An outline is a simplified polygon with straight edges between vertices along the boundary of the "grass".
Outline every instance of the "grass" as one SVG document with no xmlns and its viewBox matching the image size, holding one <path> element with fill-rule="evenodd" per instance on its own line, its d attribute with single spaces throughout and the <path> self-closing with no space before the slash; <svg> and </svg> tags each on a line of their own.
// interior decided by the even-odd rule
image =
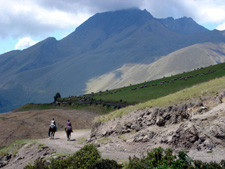
<svg viewBox="0 0 225 169">
<path fill-rule="evenodd" d="M 38 150 L 41 150 L 45 147 L 47 146 L 44 144 L 38 144 Z"/>
<path fill-rule="evenodd" d="M 0 117 L 1 120 L 5 121 L 7 119 L 4 117 Z"/>
<path fill-rule="evenodd" d="M 78 143 L 83 144 L 87 143 L 86 142 L 86 138 L 84 137 L 80 137 L 82 138 L 78 138 Z"/>
<path fill-rule="evenodd" d="M 108 121 L 115 118 L 120 117 L 129 113 L 130 112 L 141 110 L 150 107 L 162 107 L 171 105 L 183 102 L 188 100 L 199 99 L 203 96 L 214 96 L 221 90 L 225 88 L 224 83 L 225 85 L 225 77 L 221 77 L 223 78 L 220 78 L 203 83 L 194 86 L 189 88 L 187 88 L 172 94 L 156 99 L 151 100 L 143 103 L 138 104 L 133 106 L 129 106 L 125 108 L 118 110 L 117 110 L 106 115 L 100 116 L 95 119 L 95 122 L 102 121 Z"/>
<path fill-rule="evenodd" d="M 31 103 L 27 104 L 12 111 L 18 112 L 19 111 L 35 110 L 39 110 L 54 109 L 58 107 L 54 105 L 56 104 L 49 103 L 43 104 L 45 103 L 41 104 L 38 104 Z"/>
<path fill-rule="evenodd" d="M 114 94 L 105 94 L 108 92 L 104 92 L 103 91 L 101 95 L 97 94 L 95 94 L 93 98 L 97 100 L 101 99 L 101 100 L 113 102 L 117 102 L 121 99 L 125 102 L 129 103 L 130 104 L 134 104 L 146 102 L 146 101 L 159 98 L 176 92 L 200 83 L 209 81 L 210 80 L 224 76 L 225 76 L 225 72 L 224 67 L 225 67 L 225 63 L 224 63 L 212 66 L 181 74 L 156 80 L 136 85 L 134 85 L 127 87 L 121 89 L 123 91 L 115 93 L 113 92 L 121 90 L 117 89 L 110 91 Z M 153 86 L 139 89 L 138 86 L 157 84 L 158 84 L 162 81 L 170 81 L 175 78 L 182 77 L 190 76 L 191 75 L 196 75 L 194 74 L 199 74 L 199 76 L 193 77 L 194 78 L 189 78 L 187 81 L 183 80 L 178 80 L 173 83 L 166 83 L 162 85 Z M 210 70 L 216 70 L 214 69 L 218 70 L 216 72 L 206 75 L 201 75 L 202 74 L 209 71 Z M 136 88 L 138 89 L 132 91 L 131 88 Z"/>
<path fill-rule="evenodd" d="M 16 141 L 8 146 L 9 147 L 4 147 L 0 149 L 0 156 L 3 156 L 9 154 L 16 155 L 18 153 L 19 149 L 23 147 L 25 144 L 30 143 L 37 143 L 37 140 L 18 140 Z"/>
<path fill-rule="evenodd" d="M 113 110 L 115 110 L 111 107 L 103 107 L 99 105 L 87 105 L 89 106 L 83 105 L 78 105 L 70 106 L 66 105 L 62 106 L 57 106 L 53 103 L 39 104 L 29 103 L 25 105 L 14 110 L 12 111 L 17 112 L 24 111 L 35 110 L 39 110 L 56 109 L 69 109 L 84 110 L 101 114 L 105 114 L 111 112 Z M 0 116 L 0 119 L 5 120 L 4 116 L 2 119 Z"/>
<path fill-rule="evenodd" d="M 97 140 L 97 144 L 101 144 L 100 145 L 109 143 L 111 141 L 110 138 L 106 136 L 107 137 L 103 137 Z"/>
<path fill-rule="evenodd" d="M 62 98 L 58 100 L 67 103 L 57 107 L 54 103 L 44 104 L 28 104 L 17 109 L 15 111 L 35 110 L 54 109 L 72 109 L 85 110 L 102 114 L 107 114 L 115 110 L 115 109 L 119 109 L 116 117 L 124 114 L 123 112 L 128 109 L 132 110 L 132 106 L 125 109 L 120 110 L 119 108 L 129 105 L 136 105 L 142 107 L 142 103 L 146 104 L 145 102 L 151 101 L 152 106 L 160 104 L 157 100 L 158 99 L 166 96 L 172 97 L 174 92 L 175 93 L 179 91 L 184 91 L 189 88 L 196 85 L 218 78 L 225 76 L 225 63 L 215 65 L 211 66 L 180 74 L 151 81 L 125 87 L 117 89 L 84 95 L 81 97 L 76 96 L 68 98 Z M 168 97 L 166 101 L 160 100 L 161 104 L 165 105 L 172 104 L 174 99 L 168 99 Z M 189 77 L 192 76 L 192 78 L 188 78 L 188 80 L 181 79 L 178 78 L 185 77 Z M 163 81 L 167 81 L 168 83 L 161 84 L 159 83 Z M 209 74 L 208 72 L 213 70 L 217 70 Z M 175 81 L 172 83 L 172 79 L 179 79 Z M 149 87 L 139 88 L 145 85 Z M 196 96 L 192 93 L 192 97 Z M 135 88 L 137 90 L 131 90 Z M 97 103 L 101 101 L 101 104 Z"/>
</svg>

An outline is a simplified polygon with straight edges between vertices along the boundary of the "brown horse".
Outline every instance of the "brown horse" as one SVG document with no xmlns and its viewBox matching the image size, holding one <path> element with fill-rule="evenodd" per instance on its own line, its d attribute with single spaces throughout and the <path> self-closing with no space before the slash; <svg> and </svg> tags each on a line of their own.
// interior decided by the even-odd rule
<svg viewBox="0 0 225 169">
<path fill-rule="evenodd" d="M 54 126 L 50 126 L 49 129 L 49 133 L 48 134 L 50 138 L 50 139 L 54 139 L 54 135 L 56 131 L 56 127 Z"/>
<path fill-rule="evenodd" d="M 71 126 L 67 126 L 66 125 L 65 130 L 67 137 L 67 141 L 69 141 L 71 136 L 72 131 L 72 127 Z"/>
</svg>

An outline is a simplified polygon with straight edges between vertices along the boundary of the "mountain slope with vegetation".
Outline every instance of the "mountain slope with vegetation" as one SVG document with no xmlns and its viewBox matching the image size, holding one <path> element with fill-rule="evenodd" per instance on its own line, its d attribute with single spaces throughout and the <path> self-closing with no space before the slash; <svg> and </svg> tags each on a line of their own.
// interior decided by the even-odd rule
<svg viewBox="0 0 225 169">
<path fill-rule="evenodd" d="M 79 135 L 82 131 L 74 131 L 73 136 L 75 142 L 67 142 L 64 132 L 55 133 L 57 139 L 53 140 L 45 139 L 37 141 L 18 141 L 14 143 L 8 148 L 0 149 L 0 165 L 7 165 L 4 167 L 22 166 L 41 157 L 44 160 L 37 160 L 33 166 L 30 164 L 26 167 L 43 166 L 49 167 L 60 166 L 66 167 L 76 165 L 72 160 L 80 154 L 84 149 L 88 150 L 86 145 L 83 149 L 83 144 L 86 144 L 85 140 L 86 138 L 90 147 L 90 141 L 99 148 L 92 147 L 94 152 L 100 152 L 102 157 L 117 160 L 121 165 L 121 159 L 127 160 L 131 156 L 127 164 L 123 161 L 123 167 L 142 166 L 151 166 L 156 164 L 149 162 L 153 160 L 156 154 L 160 155 L 165 154 L 161 158 L 166 158 L 169 154 L 174 158 L 177 154 L 177 159 L 168 164 L 165 160 L 161 161 L 155 166 L 176 166 L 182 168 L 187 165 L 198 168 L 200 166 L 219 168 L 224 165 L 224 155 L 225 150 L 224 139 L 224 123 L 225 93 L 224 89 L 225 78 L 223 77 L 206 82 L 197 85 L 158 99 L 134 106 L 119 110 L 121 112 L 128 112 L 117 116 L 111 116 L 111 114 L 117 114 L 117 111 L 110 114 L 111 118 L 107 120 L 96 121 L 92 128 L 91 136 L 80 138 Z M 50 114 L 58 119 L 65 122 L 66 118 L 65 114 L 70 116 L 73 122 L 73 126 L 78 123 L 85 124 L 81 121 L 79 112 L 57 111 L 53 110 L 38 112 L 32 116 L 32 112 L 10 113 L 0 114 L 0 120 L 21 124 L 25 116 L 28 123 L 33 120 Z M 116 162 L 105 161 L 102 159 L 96 163 L 106 166 L 112 164 L 116 165 Z M 39 122 L 40 126 L 47 126 L 47 117 Z M 87 152 L 78 159 L 89 158 L 94 156 L 89 156 Z M 39 133 L 40 127 L 31 135 Z M 86 165 L 85 160 L 77 164 Z M 27 130 L 22 137 L 28 137 Z M 1 154 L 8 151 L 11 154 Z M 62 126 L 60 121 L 57 126 Z M 144 152 L 145 157 L 141 156 Z M 67 152 L 65 155 L 62 151 Z M 15 136 L 15 133 L 10 136 Z M 189 151 L 187 156 L 187 150 Z M 49 162 L 50 158 L 51 164 Z"/>
<path fill-rule="evenodd" d="M 155 80 L 149 81 L 142 83 L 111 90 L 102 91 L 95 93 L 93 92 L 88 94 L 77 96 L 73 96 L 61 98 L 57 99 L 56 103 L 42 104 L 28 104 L 21 107 L 13 111 L 20 111 L 37 109 L 39 110 L 56 108 L 58 109 L 62 108 L 77 109 L 87 110 L 95 112 L 103 113 L 107 113 L 111 111 L 132 105 L 148 101 L 150 102 L 155 99 L 159 99 L 162 97 L 167 96 L 174 93 L 199 84 L 225 76 L 225 63 L 219 64 L 203 68 L 200 68 L 192 71 L 179 74 Z M 198 93 L 197 91 L 194 92 Z M 164 104 L 164 102 L 161 103 Z"/>
<path fill-rule="evenodd" d="M 225 62 L 225 44 L 223 43 L 218 44 L 212 43 L 205 43 L 203 44 L 197 44 L 186 47 L 178 50 L 169 54 L 169 55 L 165 56 L 154 62 L 149 64 L 126 64 L 122 66 L 122 67 L 111 72 L 91 79 L 88 81 L 86 91 L 88 93 L 93 92 L 97 92 L 101 90 L 113 89 L 118 88 L 132 84 L 135 84 L 164 77 L 165 76 L 169 76 L 188 71 L 196 69 L 200 67 L 204 67 L 221 63 Z"/>
<path fill-rule="evenodd" d="M 58 41 L 54 38 L 48 38 L 29 48 L 21 51 L 13 51 L 0 56 L 0 98 L 4 98 L 0 102 L 8 102 L 7 106 L 0 106 L 0 112 L 4 112 L 27 103 L 48 102 L 52 101 L 55 93 L 60 92 L 62 96 L 68 96 L 72 94 L 78 95 L 84 93 L 86 83 L 91 79 L 105 74 L 115 70 L 126 64 L 134 63 L 137 64 L 147 64 L 152 63 L 161 57 L 169 54 L 175 51 L 191 45 L 209 42 L 216 44 L 224 42 L 223 32 L 217 31 L 210 31 L 199 25 L 191 19 L 186 17 L 175 20 L 170 18 L 160 19 L 154 18 L 150 13 L 145 10 L 133 9 L 123 10 L 110 12 L 98 13 L 90 18 L 69 35 L 63 39 Z"/>
</svg>

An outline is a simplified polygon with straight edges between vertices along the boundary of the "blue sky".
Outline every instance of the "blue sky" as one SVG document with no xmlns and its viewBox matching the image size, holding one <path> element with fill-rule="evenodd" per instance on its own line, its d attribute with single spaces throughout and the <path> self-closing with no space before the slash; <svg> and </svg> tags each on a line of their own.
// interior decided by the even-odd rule
<svg viewBox="0 0 225 169">
<path fill-rule="evenodd" d="M 199 24 L 211 30 L 216 29 L 221 30 L 225 30 L 225 0 L 106 0 L 40 0 L 0 0 L 0 54 L 13 50 L 26 48 L 48 37 L 55 37 L 58 41 L 76 29 L 75 28 L 95 13 L 114 10 L 136 7 L 142 9 L 147 9 L 155 18 L 163 18 L 170 17 L 179 18 L 184 16 L 191 17 Z"/>
</svg>

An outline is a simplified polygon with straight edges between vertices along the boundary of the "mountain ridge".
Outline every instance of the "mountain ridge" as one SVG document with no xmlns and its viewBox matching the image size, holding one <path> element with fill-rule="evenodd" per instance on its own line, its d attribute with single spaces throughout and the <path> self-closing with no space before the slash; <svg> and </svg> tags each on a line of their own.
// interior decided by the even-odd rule
<svg viewBox="0 0 225 169">
<path fill-rule="evenodd" d="M 225 42 L 223 32 L 217 31 L 209 31 L 203 28 L 191 19 L 184 18 L 175 22 L 189 20 L 192 24 L 183 30 L 178 30 L 182 28 L 177 22 L 174 29 L 169 25 L 169 29 L 163 24 L 161 19 L 154 18 L 150 13 L 145 10 L 133 9 L 123 10 L 96 14 L 79 26 L 76 30 L 66 37 L 58 41 L 53 38 L 48 38 L 31 47 L 21 51 L 11 52 L 7 54 L 0 55 L 0 71 L 2 75 L 0 78 L 0 96 L 11 103 L 11 108 L 30 102 L 51 102 L 56 92 L 60 92 L 62 96 L 74 95 L 78 95 L 83 93 L 87 82 L 92 78 L 97 77 L 115 70 L 129 63 L 141 64 L 146 63 L 153 63 L 161 57 L 169 54 L 175 51 L 194 44 L 199 43 L 211 42 L 216 43 Z M 9 111 L 3 107 L 0 107 L 0 112 Z M 189 30 L 194 24 L 193 33 Z M 111 23 L 111 27 L 107 24 Z"/>
</svg>

